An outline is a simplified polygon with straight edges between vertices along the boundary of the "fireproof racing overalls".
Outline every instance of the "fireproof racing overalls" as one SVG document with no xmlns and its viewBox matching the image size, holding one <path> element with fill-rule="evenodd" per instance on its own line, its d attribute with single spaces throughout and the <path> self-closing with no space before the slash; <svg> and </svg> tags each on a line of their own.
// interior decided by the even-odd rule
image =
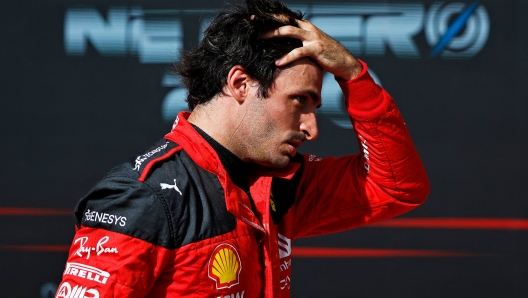
<svg viewBox="0 0 528 298">
<path fill-rule="evenodd" d="M 76 208 L 77 229 L 56 297 L 223 297 L 236 298 L 267 297 L 290 297 L 292 239 L 337 232 L 401 214 L 421 204 L 429 193 L 429 185 L 424 168 L 414 147 L 402 118 L 391 97 L 373 81 L 363 62 L 363 71 L 356 79 L 339 83 L 345 95 L 345 101 L 362 153 L 338 158 L 298 154 L 285 169 L 272 169 L 254 166 L 243 173 L 241 182 L 240 175 L 225 169 L 231 163 L 212 147 L 219 146 L 204 133 L 187 122 L 188 112 L 180 113 L 171 132 L 151 148 L 112 170 L 81 200 Z"/>
</svg>

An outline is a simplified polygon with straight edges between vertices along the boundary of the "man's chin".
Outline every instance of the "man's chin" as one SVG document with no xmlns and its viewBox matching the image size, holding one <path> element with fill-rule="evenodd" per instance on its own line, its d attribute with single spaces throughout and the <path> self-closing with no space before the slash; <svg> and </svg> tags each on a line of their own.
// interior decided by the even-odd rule
<svg viewBox="0 0 528 298">
<path fill-rule="evenodd" d="M 292 158 L 288 155 L 282 155 L 275 158 L 262 161 L 254 162 L 262 166 L 270 168 L 274 168 L 279 169 L 284 168 L 288 166 Z"/>
</svg>

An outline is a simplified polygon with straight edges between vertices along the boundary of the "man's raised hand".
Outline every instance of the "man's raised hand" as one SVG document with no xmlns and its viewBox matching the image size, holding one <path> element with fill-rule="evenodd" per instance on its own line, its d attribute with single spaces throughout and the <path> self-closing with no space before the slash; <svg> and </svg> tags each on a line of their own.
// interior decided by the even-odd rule
<svg viewBox="0 0 528 298">
<path fill-rule="evenodd" d="M 307 20 L 297 20 L 300 28 L 288 25 L 267 32 L 260 37 L 262 38 L 287 37 L 296 38 L 302 41 L 303 46 L 295 49 L 290 52 L 276 61 L 276 66 L 282 66 L 292 62 L 303 57 L 311 57 L 325 70 L 333 74 L 340 80 L 346 81 L 358 76 L 362 69 L 361 64 L 355 59 L 351 53 L 338 42 L 326 34 Z"/>
</svg>

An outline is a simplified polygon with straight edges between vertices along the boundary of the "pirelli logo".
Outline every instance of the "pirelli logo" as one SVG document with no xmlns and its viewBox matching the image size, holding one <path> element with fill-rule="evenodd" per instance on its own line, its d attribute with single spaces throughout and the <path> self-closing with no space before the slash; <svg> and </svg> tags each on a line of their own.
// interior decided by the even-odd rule
<svg viewBox="0 0 528 298">
<path fill-rule="evenodd" d="M 90 280 L 103 284 L 105 284 L 110 276 L 111 275 L 107 272 L 94 267 L 78 263 L 68 262 L 66 266 L 65 270 L 63 274 L 66 275 L 71 275 Z"/>
</svg>

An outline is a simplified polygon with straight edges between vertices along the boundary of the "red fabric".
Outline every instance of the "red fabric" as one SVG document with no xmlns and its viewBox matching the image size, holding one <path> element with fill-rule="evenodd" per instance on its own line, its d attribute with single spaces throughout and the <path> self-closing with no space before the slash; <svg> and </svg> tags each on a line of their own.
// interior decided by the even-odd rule
<svg viewBox="0 0 528 298">
<path fill-rule="evenodd" d="M 66 297 L 72 293 L 74 287 L 82 288 L 86 291 L 92 290 L 91 296 L 86 293 L 86 297 L 144 297 L 161 273 L 162 266 L 171 260 L 173 252 L 153 245 L 141 240 L 128 236 L 106 230 L 83 227 L 76 234 L 70 250 L 69 256 L 63 276 L 63 281 L 59 286 L 56 297 Z M 102 270 L 103 274 L 96 274 L 97 270 Z"/>
<path fill-rule="evenodd" d="M 223 297 L 237 294 L 244 297 L 259 297 L 262 290 L 261 268 L 259 264 L 258 255 L 254 253 L 259 248 L 252 229 L 240 224 L 234 232 L 190 244 L 175 250 L 169 250 L 132 237 L 101 229 L 82 227 L 75 236 L 71 247 L 62 282 L 59 286 L 56 297 L 66 297 L 75 293 L 74 288 L 91 291 L 87 297 Z M 237 264 L 241 268 L 237 278 L 224 286 L 211 272 L 211 266 L 217 251 L 229 245 L 237 257 Z M 104 273 L 93 273 L 99 270 Z M 247 250 L 240 250 L 241 246 Z"/>
<path fill-rule="evenodd" d="M 235 231 L 209 239 L 186 245 L 178 249 L 171 251 L 128 236 L 101 230 L 82 228 L 76 234 L 74 242 L 83 237 L 90 237 L 85 246 L 96 247 L 97 241 L 106 236 L 111 237 L 104 247 L 116 247 L 120 253 L 109 253 L 88 257 L 78 255 L 79 242 L 73 244 L 68 261 L 96 267 L 111 275 L 105 285 L 65 273 L 63 282 L 97 290 L 101 297 L 141 297 L 145 295 L 152 297 L 289 297 L 291 277 L 291 241 L 296 238 L 337 232 L 384 219 L 406 212 L 422 203 L 429 192 L 429 185 L 424 168 L 414 147 L 402 118 L 392 99 L 368 74 L 366 65 L 363 61 L 363 71 L 356 79 L 340 83 L 346 97 L 346 103 L 362 153 L 338 158 L 332 157 L 320 159 L 312 155 L 305 155 L 303 172 L 294 205 L 277 226 L 273 223 L 270 213 L 270 190 L 273 176 L 290 177 L 299 169 L 299 164 L 293 164 L 279 173 L 263 169 L 257 170 L 249 179 L 251 192 L 258 214 L 252 212 L 248 196 L 231 182 L 216 153 L 209 145 L 198 151 L 197 146 L 206 143 L 186 120 L 188 113 L 179 113 L 174 130 L 165 138 L 175 141 L 201 167 L 217 176 L 224 189 L 227 208 L 238 220 Z M 227 288 L 219 286 L 219 281 L 211 277 L 211 258 L 220 244 L 235 248 L 231 253 L 241 267 L 239 280 Z"/>
<path fill-rule="evenodd" d="M 368 72 L 368 68 L 365 62 L 359 60 L 363 67 L 361 73 L 355 78 L 346 82 L 342 81 L 338 81 L 339 84 L 346 96 L 345 105 L 350 115 L 357 120 L 361 120 L 370 121 L 378 118 L 388 111 L 389 105 L 391 99 L 390 95 L 383 90 L 380 86 L 374 83 L 372 78 Z"/>
<path fill-rule="evenodd" d="M 179 147 L 174 148 L 165 154 L 157 158 L 150 161 L 149 162 L 145 167 L 139 179 L 138 179 L 140 182 L 144 182 L 147 176 L 153 165 L 160 161 L 164 160 L 169 156 L 173 155 L 176 152 L 182 149 L 181 146 L 177 146 Z"/>
</svg>

